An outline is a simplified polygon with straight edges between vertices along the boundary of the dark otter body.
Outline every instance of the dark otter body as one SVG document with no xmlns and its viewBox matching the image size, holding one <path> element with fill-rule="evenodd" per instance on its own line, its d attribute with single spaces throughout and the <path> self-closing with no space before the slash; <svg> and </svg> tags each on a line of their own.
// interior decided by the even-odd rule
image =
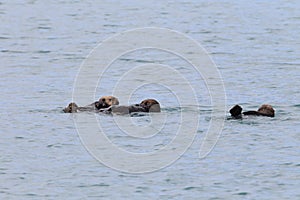
<svg viewBox="0 0 300 200">
<path fill-rule="evenodd" d="M 104 109 L 100 110 L 100 112 L 117 114 L 129 114 L 135 112 L 147 112 L 145 108 L 142 107 L 138 104 L 134 104 L 136 105 L 126 106 L 112 106 L 106 109 Z"/>
<path fill-rule="evenodd" d="M 128 106 L 118 106 L 114 105 L 109 107 L 110 108 L 102 109 L 99 111 L 102 112 L 110 114 L 127 114 L 139 112 L 161 112 L 160 107 L 159 102 L 153 99 L 145 99 L 147 100 L 143 100 L 140 104 L 136 104 Z"/>
<path fill-rule="evenodd" d="M 264 104 L 256 111 L 250 111 L 242 112 L 242 107 L 238 105 L 236 105 L 232 108 L 231 108 L 229 112 L 230 112 L 232 117 L 236 119 L 242 119 L 243 115 L 247 116 L 261 116 L 274 117 L 275 115 L 275 111 L 271 105 L 265 104 Z"/>
</svg>

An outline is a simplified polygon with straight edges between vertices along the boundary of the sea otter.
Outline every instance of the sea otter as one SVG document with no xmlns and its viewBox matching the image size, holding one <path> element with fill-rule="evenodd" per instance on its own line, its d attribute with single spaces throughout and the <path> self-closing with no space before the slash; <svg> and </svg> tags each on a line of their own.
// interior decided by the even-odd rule
<svg viewBox="0 0 300 200">
<path fill-rule="evenodd" d="M 79 107 L 76 103 L 73 102 L 71 103 L 66 107 L 62 110 L 66 113 L 73 113 L 81 111 L 94 111 L 99 112 L 100 108 L 101 109 L 107 108 L 113 105 L 118 105 L 119 103 L 118 99 L 116 97 L 112 96 L 103 96 L 97 101 L 93 103 L 83 107 Z"/>
<path fill-rule="evenodd" d="M 95 102 L 95 106 L 98 110 L 100 109 L 107 108 L 113 105 L 119 105 L 119 101 L 118 98 L 117 98 L 113 96 L 102 96 L 99 100 L 98 102 Z"/>
<path fill-rule="evenodd" d="M 145 99 L 147 100 L 143 100 L 141 103 L 128 106 L 123 106 L 113 105 L 108 108 L 104 109 L 100 109 L 100 112 L 102 112 L 110 114 L 128 114 L 138 112 L 159 112 L 161 111 L 159 102 L 154 99 Z"/>
<path fill-rule="evenodd" d="M 236 105 L 232 108 L 231 108 L 229 112 L 230 112 L 232 117 L 236 119 L 240 119 L 244 116 L 243 115 L 247 116 L 248 115 L 257 116 L 261 116 L 274 117 L 275 115 L 275 111 L 272 106 L 267 104 L 263 104 L 257 111 L 250 111 L 242 112 L 242 107 L 238 105 Z"/>
</svg>

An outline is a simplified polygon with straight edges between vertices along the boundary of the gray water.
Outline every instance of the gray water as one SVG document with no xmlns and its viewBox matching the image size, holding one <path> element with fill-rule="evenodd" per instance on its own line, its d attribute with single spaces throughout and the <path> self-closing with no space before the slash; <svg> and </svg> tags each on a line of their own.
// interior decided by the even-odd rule
<svg viewBox="0 0 300 200">
<path fill-rule="evenodd" d="M 300 109 L 300 63 L 299 59 L 300 45 L 300 3 L 296 1 L 161 1 L 39 1 L 0 1 L 0 67 L 1 112 L 0 119 L 1 128 L 0 151 L 0 199 L 300 199 L 299 187 L 300 183 L 299 129 Z M 199 159 L 198 154 L 203 138 L 210 121 L 211 109 L 207 91 L 199 89 L 205 88 L 203 81 L 197 88 L 199 105 L 181 109 L 171 93 L 164 93 L 160 87 L 148 86 L 146 94 L 140 89 L 132 97 L 129 103 L 136 103 L 149 96 L 154 97 L 162 103 L 163 112 L 168 115 L 167 128 L 162 136 L 151 138 L 149 142 L 131 137 L 121 133 L 110 116 L 98 116 L 109 131 L 108 137 L 117 144 L 130 151 L 140 152 L 153 150 L 168 143 L 175 135 L 173 126 L 180 118 L 180 111 L 185 112 L 192 118 L 199 115 L 199 125 L 195 139 L 190 148 L 173 164 L 151 173 L 133 174 L 114 170 L 97 161 L 85 148 L 81 142 L 74 123 L 74 118 L 84 112 L 73 115 L 61 113 L 61 109 L 71 101 L 74 82 L 81 64 L 90 51 L 101 41 L 116 34 L 130 29 L 150 26 L 168 28 L 181 32 L 199 42 L 207 50 L 218 67 L 223 78 L 226 92 L 226 105 L 227 111 L 233 104 L 241 104 L 245 110 L 256 109 L 263 103 L 270 103 L 276 110 L 276 118 L 250 118 L 242 120 L 226 120 L 219 140 L 212 152 L 205 159 Z M 148 63 L 147 56 L 143 57 L 128 55 L 114 63 L 111 73 L 116 77 L 120 76 L 118 69 L 134 63 Z M 104 83 L 97 88 L 96 97 L 109 94 L 110 79 L 105 79 Z M 157 60 L 174 65 L 185 66 L 182 62 L 159 53 Z M 122 116 L 130 124 L 147 124 L 148 116 L 133 118 Z M 198 84 L 191 76 L 191 83 Z M 221 111 L 217 117 L 223 116 Z M 155 56 L 157 52 L 149 53 Z"/>
</svg>

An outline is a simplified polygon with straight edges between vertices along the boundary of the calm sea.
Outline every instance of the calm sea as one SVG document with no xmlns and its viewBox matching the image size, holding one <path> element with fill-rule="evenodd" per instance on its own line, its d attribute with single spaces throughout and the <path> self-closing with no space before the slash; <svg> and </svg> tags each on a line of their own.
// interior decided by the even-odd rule
<svg viewBox="0 0 300 200">
<path fill-rule="evenodd" d="M 194 0 L 176 1 L 135 1 L 131 0 L 121 1 L 112 0 L 92 1 L 63 0 L 57 1 L 18 0 L 14 1 L 0 1 L 0 89 L 1 93 L 0 136 L 0 199 L 293 199 L 300 199 L 300 121 L 300 56 L 300 2 L 291 0 L 267 1 Z M 190 119 L 197 118 L 196 134 L 192 144 L 179 159 L 167 166 L 150 173 L 127 173 L 113 169 L 98 161 L 86 150 L 77 131 L 74 118 L 91 115 L 86 113 L 68 114 L 60 112 L 72 99 L 74 83 L 81 64 L 98 43 L 120 32 L 143 27 L 157 27 L 175 30 L 184 34 L 198 42 L 208 51 L 219 70 L 223 80 L 226 94 L 226 110 L 236 104 L 242 105 L 245 110 L 257 109 L 262 103 L 272 104 L 276 110 L 276 118 L 249 118 L 242 120 L 225 120 L 221 134 L 215 147 L 204 159 L 199 159 L 199 151 L 212 117 L 211 101 L 204 81 L 196 74 L 189 71 L 189 65 L 184 61 L 164 52 L 153 50 L 134 52 L 123 55 L 113 63 L 102 82 L 97 87 L 95 97 L 111 94 L 111 88 L 126 71 L 127 67 L 158 62 L 162 64 L 173 66 L 185 76 L 197 93 L 196 98 L 198 103 L 180 107 L 175 93 L 162 85 L 144 85 L 134 91 L 129 102 L 122 104 L 137 103 L 148 97 L 156 98 L 161 102 L 165 125 L 160 134 L 143 138 L 132 136 L 140 131 L 126 134 L 118 128 L 113 117 L 100 115 L 96 117 L 103 125 L 108 138 L 115 144 L 130 152 L 145 153 L 160 149 L 172 141 L 176 134 L 182 113 Z M 143 128 L 161 115 L 134 117 L 118 116 L 129 128 L 139 125 Z M 185 90 L 180 81 L 171 82 L 178 92 Z M 132 82 L 125 82 L 123 94 L 128 95 Z M 155 80 L 164 80 L 165 74 L 156 75 Z M 217 117 L 221 118 L 228 114 L 218 110 Z M 133 82 L 142 83 L 139 77 L 133 77 Z M 145 164 L 137 160 L 134 166 L 141 166 Z"/>
</svg>

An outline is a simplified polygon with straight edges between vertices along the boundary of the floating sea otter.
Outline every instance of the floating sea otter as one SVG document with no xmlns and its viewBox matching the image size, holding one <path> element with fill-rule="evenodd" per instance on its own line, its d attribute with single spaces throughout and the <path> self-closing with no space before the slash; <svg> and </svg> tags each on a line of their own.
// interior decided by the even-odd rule
<svg viewBox="0 0 300 200">
<path fill-rule="evenodd" d="M 161 111 L 159 102 L 154 99 L 145 99 L 147 100 L 143 100 L 140 104 L 136 104 L 128 106 L 123 106 L 113 105 L 105 109 L 100 109 L 100 112 L 102 112 L 110 114 L 128 114 L 136 112 L 159 112 Z"/>
<path fill-rule="evenodd" d="M 252 111 L 242 112 L 242 107 L 238 105 L 236 105 L 232 108 L 230 110 L 231 116 L 236 119 L 241 119 L 243 115 L 261 116 L 274 117 L 275 115 L 275 111 L 272 106 L 267 104 L 263 104 L 257 111 Z"/>
<path fill-rule="evenodd" d="M 97 101 L 93 103 L 83 107 L 79 107 L 76 103 L 73 102 L 71 103 L 65 108 L 62 110 L 66 113 L 73 113 L 83 111 L 94 111 L 99 112 L 100 108 L 101 109 L 107 108 L 113 105 L 118 105 L 119 103 L 118 99 L 116 97 L 112 96 L 103 96 Z"/>
</svg>

